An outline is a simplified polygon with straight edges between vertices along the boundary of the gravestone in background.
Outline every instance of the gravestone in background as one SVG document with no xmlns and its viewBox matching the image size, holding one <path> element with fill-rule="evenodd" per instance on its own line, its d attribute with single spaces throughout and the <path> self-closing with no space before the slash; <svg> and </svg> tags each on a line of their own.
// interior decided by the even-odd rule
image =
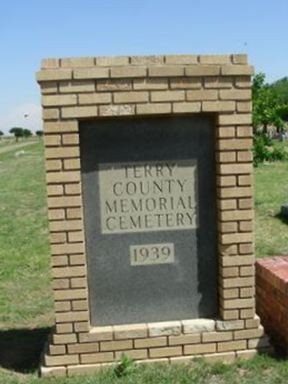
<svg viewBox="0 0 288 384">
<path fill-rule="evenodd" d="M 37 77 L 42 93 L 48 203 L 55 313 L 55 328 L 45 351 L 41 369 L 43 375 L 67 375 L 91 372 L 115 361 L 125 354 L 139 361 L 183 362 L 199 355 L 212 359 L 232 360 L 237 357 L 250 357 L 267 345 L 259 319 L 255 314 L 255 288 L 253 234 L 251 93 L 250 77 L 253 72 L 245 55 L 178 55 L 180 56 L 109 57 L 62 59 L 45 59 Z"/>
</svg>

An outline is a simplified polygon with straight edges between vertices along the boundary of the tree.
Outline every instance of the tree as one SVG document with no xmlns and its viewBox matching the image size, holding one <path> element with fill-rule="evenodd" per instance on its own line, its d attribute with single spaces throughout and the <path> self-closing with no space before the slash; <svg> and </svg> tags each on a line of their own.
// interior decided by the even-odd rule
<svg viewBox="0 0 288 384">
<path fill-rule="evenodd" d="M 0 141 L 2 137 L 4 135 L 3 131 L 0 130 Z"/>
<path fill-rule="evenodd" d="M 26 138 L 31 137 L 32 136 L 32 132 L 28 129 L 23 129 L 23 137 Z"/>
<path fill-rule="evenodd" d="M 38 130 L 35 132 L 36 134 L 39 138 L 43 136 L 43 130 Z"/>
<path fill-rule="evenodd" d="M 265 82 L 265 74 L 261 73 L 255 75 L 253 79 L 252 90 L 253 112 L 253 123 L 254 133 L 256 133 L 259 128 L 263 128 L 263 131 L 266 135 L 268 132 L 268 126 L 272 125 L 276 127 L 277 131 L 279 132 L 284 128 L 283 112 L 286 108 L 284 103 L 281 100 L 277 94 L 274 89 Z"/>
<path fill-rule="evenodd" d="M 12 134 L 14 134 L 16 141 L 17 143 L 19 139 L 20 138 L 24 136 L 23 130 L 24 132 L 23 128 L 18 127 L 14 127 L 12 128 L 11 128 L 9 132 Z"/>
</svg>

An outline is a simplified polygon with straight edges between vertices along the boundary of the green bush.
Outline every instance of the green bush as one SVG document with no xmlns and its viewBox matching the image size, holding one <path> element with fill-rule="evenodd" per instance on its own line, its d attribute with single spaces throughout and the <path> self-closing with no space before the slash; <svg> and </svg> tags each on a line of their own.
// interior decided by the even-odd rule
<svg viewBox="0 0 288 384">
<path fill-rule="evenodd" d="M 285 148 L 285 145 L 282 143 L 275 144 L 272 139 L 268 137 L 265 133 L 258 133 L 254 135 L 253 157 L 254 165 L 257 166 L 265 161 L 282 161 L 288 159 L 288 153 Z"/>
</svg>

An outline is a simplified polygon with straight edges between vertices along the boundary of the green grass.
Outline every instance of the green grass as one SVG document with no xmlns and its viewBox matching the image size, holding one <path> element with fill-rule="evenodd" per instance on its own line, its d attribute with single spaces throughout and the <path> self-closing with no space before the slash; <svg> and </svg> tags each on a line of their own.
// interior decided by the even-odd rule
<svg viewBox="0 0 288 384">
<path fill-rule="evenodd" d="M 131 369 L 127 375 L 118 378 L 113 369 L 104 371 L 97 375 L 86 377 L 43 379 L 37 377 L 37 367 L 39 356 L 53 320 L 53 310 L 48 239 L 46 199 L 42 142 L 23 148 L 24 154 L 19 157 L 15 156 L 17 149 L 0 155 L 0 314 L 0 363 L 3 367 L 0 371 L 0 384 L 119 384 L 183 384 L 193 383 L 230 384 L 238 383 L 249 384 L 279 384 L 288 382 L 288 362 L 265 356 L 258 356 L 250 361 L 238 361 L 229 365 L 219 363 L 209 364 L 201 360 L 194 361 L 188 365 L 160 366 L 138 366 Z M 281 204 L 288 202 L 288 162 L 260 166 L 255 170 L 256 244 L 256 255 L 262 257 L 274 254 L 288 254 L 288 239 L 287 222 L 282 221 L 278 216 Z"/>
</svg>

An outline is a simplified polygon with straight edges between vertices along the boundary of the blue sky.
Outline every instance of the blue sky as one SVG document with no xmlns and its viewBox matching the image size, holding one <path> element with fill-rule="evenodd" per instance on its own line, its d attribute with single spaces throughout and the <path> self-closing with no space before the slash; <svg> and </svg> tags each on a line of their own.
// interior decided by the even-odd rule
<svg viewBox="0 0 288 384">
<path fill-rule="evenodd" d="M 18 125 L 35 130 L 41 128 L 40 92 L 35 79 L 35 73 L 39 68 L 42 57 L 66 57 L 116 55 L 167 54 L 204 54 L 247 53 L 257 72 L 264 72 L 268 81 L 272 81 L 288 75 L 288 51 L 287 47 L 288 27 L 288 0 L 243 0 L 239 1 L 227 0 L 83 0 L 51 0 L 47 1 L 35 0 L 2 0 L 0 4 L 0 130 L 6 131 Z"/>
</svg>

